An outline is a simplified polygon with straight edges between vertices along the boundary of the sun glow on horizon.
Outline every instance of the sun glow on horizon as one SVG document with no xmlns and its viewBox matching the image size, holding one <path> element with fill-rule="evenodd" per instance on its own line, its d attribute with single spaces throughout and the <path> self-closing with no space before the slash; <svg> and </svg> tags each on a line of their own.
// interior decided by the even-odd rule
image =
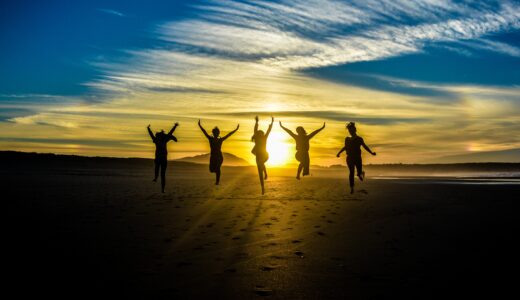
<svg viewBox="0 0 520 300">
<path fill-rule="evenodd" d="M 268 138 L 267 143 L 267 151 L 269 154 L 269 159 L 267 164 L 271 166 L 280 166 L 284 165 L 288 163 L 290 159 L 291 153 L 290 149 L 294 146 L 286 142 L 287 138 L 286 134 L 279 132 L 271 132 Z"/>
</svg>

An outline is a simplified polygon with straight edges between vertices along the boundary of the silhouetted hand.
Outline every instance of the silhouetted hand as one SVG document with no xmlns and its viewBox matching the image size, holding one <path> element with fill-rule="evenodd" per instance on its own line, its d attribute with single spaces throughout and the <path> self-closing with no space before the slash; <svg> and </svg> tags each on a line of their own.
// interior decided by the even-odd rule
<svg viewBox="0 0 520 300">
<path fill-rule="evenodd" d="M 259 121 L 259 117 L 257 116 L 255 116 L 255 121 L 258 122 Z"/>
<path fill-rule="evenodd" d="M 282 128 L 283 126 L 281 120 L 280 122 L 279 120 L 279 124 Z"/>
<path fill-rule="evenodd" d="M 178 127 L 176 126 L 179 126 L 179 124 L 180 123 L 176 122 L 175 121 L 174 126 Z"/>
<path fill-rule="evenodd" d="M 339 152 L 336 156 L 339 158 L 340 156 Z"/>
<path fill-rule="evenodd" d="M 237 124 L 236 130 L 240 129 L 239 128 L 239 124 Z"/>
<path fill-rule="evenodd" d="M 374 156 L 376 156 L 376 152 L 374 152 L 370 153 Z"/>
<path fill-rule="evenodd" d="M 201 123 L 200 118 L 198 121 L 198 125 L 202 124 Z"/>
<path fill-rule="evenodd" d="M 274 118 L 275 117 L 271 116 L 272 120 L 271 119 L 271 124 L 274 123 Z"/>
<path fill-rule="evenodd" d="M 152 125 L 148 124 L 147 128 L 150 128 L 151 126 Z"/>
<path fill-rule="evenodd" d="M 326 123 L 324 121 L 322 128 L 325 128 Z"/>
</svg>

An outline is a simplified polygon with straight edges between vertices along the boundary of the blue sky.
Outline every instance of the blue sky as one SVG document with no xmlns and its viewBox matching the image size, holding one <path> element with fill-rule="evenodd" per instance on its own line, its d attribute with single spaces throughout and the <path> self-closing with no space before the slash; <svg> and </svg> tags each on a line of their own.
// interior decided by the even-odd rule
<svg viewBox="0 0 520 300">
<path fill-rule="evenodd" d="M 88 91 L 82 84 L 95 78 L 101 74 L 91 63 L 98 60 L 120 59 L 125 49 L 152 47 L 156 41 L 151 34 L 158 23 L 183 17 L 189 13 L 188 6 L 181 1 L 158 1 L 152 4 L 142 1 L 21 1 L 3 1 L 0 5 L 1 29 L 0 40 L 2 48 L 0 79 L 0 93 L 82 94 Z"/>
<path fill-rule="evenodd" d="M 140 145 L 140 130 L 137 123 L 143 115 L 154 116 L 153 108 L 160 105 L 176 117 L 191 121 L 201 117 L 226 123 L 226 118 L 278 112 L 290 122 L 314 125 L 323 117 L 341 127 L 340 120 L 367 121 L 367 134 L 383 147 L 393 132 L 405 131 L 400 127 L 389 128 L 387 124 L 421 124 L 433 143 L 447 122 L 469 137 L 461 144 L 454 138 L 454 144 L 434 153 L 415 145 L 424 142 L 421 136 L 398 144 L 387 142 L 391 154 L 385 160 L 407 160 L 398 153 L 415 149 L 414 162 L 428 157 L 462 154 L 466 151 L 497 151 L 520 147 L 515 115 L 520 105 L 518 90 L 520 83 L 520 3 L 516 1 L 456 1 L 440 0 L 418 1 L 327 1 L 323 0 L 243 1 L 209 1 L 5 1 L 0 4 L 0 115 L 0 126 L 16 135 L 17 130 L 35 132 L 24 140 L 5 133 L 0 137 L 0 146 L 5 149 L 63 152 L 76 151 L 87 154 L 127 156 L 147 156 L 142 152 L 129 149 L 129 139 Z M 66 142 L 68 136 L 55 136 L 58 129 L 65 131 L 84 126 L 78 120 L 96 117 L 99 123 L 110 122 L 116 113 L 125 114 L 129 125 L 119 147 L 94 137 L 78 137 L 69 132 L 72 148 Z M 480 120 L 485 119 L 489 127 L 507 133 L 494 140 L 480 137 L 487 131 L 475 129 Z M 205 151 L 197 141 L 196 131 L 190 129 L 183 154 Z M 493 115 L 483 116 L 477 109 L 492 107 Z M 339 140 L 344 132 L 328 136 L 328 142 Z M 326 157 L 327 146 L 319 144 L 322 155 Z M 70 120 L 72 111 L 79 117 Z M 159 112 L 157 119 L 167 121 Z M 242 140 L 241 148 L 249 147 Z M 439 110 L 439 114 L 425 112 Z"/>
</svg>

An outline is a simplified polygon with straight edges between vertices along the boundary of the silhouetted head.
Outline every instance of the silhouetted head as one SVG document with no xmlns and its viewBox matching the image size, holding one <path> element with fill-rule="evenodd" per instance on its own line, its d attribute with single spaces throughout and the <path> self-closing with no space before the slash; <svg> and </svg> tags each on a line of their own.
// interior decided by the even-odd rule
<svg viewBox="0 0 520 300">
<path fill-rule="evenodd" d="M 255 138 L 259 137 L 263 137 L 265 134 L 262 130 L 258 130 L 255 134 L 254 136 Z"/>
<path fill-rule="evenodd" d="M 306 131 L 305 130 L 302 126 L 298 126 L 296 129 L 296 132 L 300 135 L 306 135 Z"/>
<path fill-rule="evenodd" d="M 354 122 L 349 122 L 346 126 L 347 129 L 351 135 L 355 135 L 357 130 Z"/>
<path fill-rule="evenodd" d="M 165 135 L 165 133 L 163 129 L 160 130 L 162 131 L 156 132 L 156 137 L 163 137 L 161 136 Z"/>
<path fill-rule="evenodd" d="M 215 137 L 219 137 L 220 131 L 218 127 L 216 127 L 212 129 L 213 136 Z"/>
</svg>

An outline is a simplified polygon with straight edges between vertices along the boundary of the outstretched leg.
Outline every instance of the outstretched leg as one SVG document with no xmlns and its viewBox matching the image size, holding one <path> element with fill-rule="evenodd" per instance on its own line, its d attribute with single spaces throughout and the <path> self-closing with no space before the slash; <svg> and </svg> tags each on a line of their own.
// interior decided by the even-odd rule
<svg viewBox="0 0 520 300">
<path fill-rule="evenodd" d="M 356 160 L 355 165 L 357 170 L 357 174 L 358 178 L 362 181 L 364 180 L 365 174 L 362 168 L 362 162 L 361 158 L 360 158 Z"/>
<path fill-rule="evenodd" d="M 347 158 L 347 164 L 349 171 L 349 182 L 351 190 L 351 194 L 354 193 L 354 176 L 355 166 L 353 162 L 351 161 L 352 160 Z"/>
<path fill-rule="evenodd" d="M 260 181 L 262 192 L 262 196 L 265 192 L 264 185 L 264 180 L 263 173 L 265 169 L 265 166 L 262 164 L 258 164 L 257 162 L 257 168 Z"/>
<path fill-rule="evenodd" d="M 215 172 L 216 174 L 216 181 L 215 185 L 219 185 L 221 173 L 220 169 L 219 169 Z"/>
<path fill-rule="evenodd" d="M 300 163 L 298 167 L 296 179 L 300 180 L 298 179 L 300 179 L 300 175 L 302 171 L 303 167 L 301 163 Z"/>
<path fill-rule="evenodd" d="M 155 171 L 154 174 L 155 175 L 153 181 L 156 182 L 159 175 L 159 171 L 160 165 L 159 161 L 156 159 L 154 162 Z"/>
<path fill-rule="evenodd" d="M 166 192 L 165 191 L 165 177 L 167 165 L 167 161 L 163 161 L 161 165 L 161 185 L 162 193 Z"/>
<path fill-rule="evenodd" d="M 264 177 L 265 181 L 268 177 L 267 171 L 265 165 L 263 167 Z"/>
</svg>

